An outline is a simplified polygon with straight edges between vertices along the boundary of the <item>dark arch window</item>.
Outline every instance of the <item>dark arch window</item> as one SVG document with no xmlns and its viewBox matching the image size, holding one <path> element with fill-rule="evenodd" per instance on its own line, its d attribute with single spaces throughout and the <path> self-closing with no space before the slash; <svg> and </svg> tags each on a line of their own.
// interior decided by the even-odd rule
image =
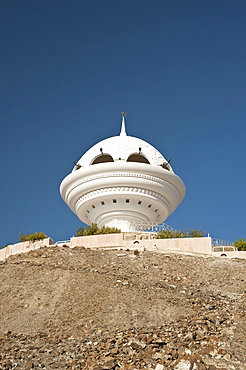
<svg viewBox="0 0 246 370">
<path fill-rule="evenodd" d="M 92 164 L 98 164 L 108 162 L 114 162 L 114 161 L 111 155 L 105 154 L 99 156 L 90 164 L 94 165 Z"/>
<path fill-rule="evenodd" d="M 133 154 L 129 156 L 127 160 L 129 162 L 136 162 L 150 164 L 150 163 L 143 155 L 139 154 Z"/>
</svg>

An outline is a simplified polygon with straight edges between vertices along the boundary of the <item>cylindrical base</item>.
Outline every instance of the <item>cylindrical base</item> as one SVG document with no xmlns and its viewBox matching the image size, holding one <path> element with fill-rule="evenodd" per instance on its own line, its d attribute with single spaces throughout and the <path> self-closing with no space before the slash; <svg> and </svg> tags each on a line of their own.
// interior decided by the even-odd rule
<svg viewBox="0 0 246 370">
<path fill-rule="evenodd" d="M 123 232 L 135 231 L 136 230 L 136 226 L 134 225 L 141 224 L 147 224 L 149 223 L 149 219 L 141 213 L 128 211 L 117 211 L 115 212 L 108 212 L 102 215 L 101 215 L 95 220 L 97 224 L 100 228 L 103 226 L 115 227 L 119 229 Z"/>
<path fill-rule="evenodd" d="M 134 224 L 147 224 L 152 223 L 156 225 L 164 221 L 175 209 L 179 205 L 183 198 L 185 193 L 185 187 L 181 179 L 173 173 L 159 166 L 155 166 L 143 163 L 128 162 L 118 161 L 118 162 L 95 164 L 75 171 L 68 175 L 63 181 L 60 188 L 61 194 L 64 200 L 78 217 L 82 221 L 87 224 L 97 223 L 99 227 L 106 226 L 116 227 L 124 231 L 134 231 L 132 228 Z"/>
</svg>

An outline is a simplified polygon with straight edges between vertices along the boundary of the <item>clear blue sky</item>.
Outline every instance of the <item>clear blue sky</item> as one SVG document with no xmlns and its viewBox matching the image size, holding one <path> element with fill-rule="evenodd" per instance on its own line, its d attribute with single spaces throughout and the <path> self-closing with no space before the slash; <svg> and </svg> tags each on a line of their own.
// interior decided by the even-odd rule
<svg viewBox="0 0 246 370">
<path fill-rule="evenodd" d="M 93 144 L 105 138 L 119 134 L 122 109 L 127 110 L 127 133 L 147 141 L 161 151 L 166 158 L 170 158 L 173 169 L 185 182 L 187 189 L 185 200 L 165 222 L 177 229 L 200 228 L 216 237 L 233 241 L 240 237 L 246 237 L 245 211 L 246 207 L 246 153 L 245 149 L 246 119 L 246 2 L 242 0 L 128 0 L 124 1 L 114 0 L 34 0 L 6 0 L 0 2 L 1 82 L 0 86 L 1 102 L 1 147 L 0 166 L 1 170 L 0 193 L 1 200 L 0 233 L 0 246 L 17 241 L 19 233 L 31 233 L 42 231 L 56 240 L 69 239 L 82 224 L 62 200 L 59 193 L 60 182 L 72 169 L 74 160 L 78 160 Z"/>
</svg>

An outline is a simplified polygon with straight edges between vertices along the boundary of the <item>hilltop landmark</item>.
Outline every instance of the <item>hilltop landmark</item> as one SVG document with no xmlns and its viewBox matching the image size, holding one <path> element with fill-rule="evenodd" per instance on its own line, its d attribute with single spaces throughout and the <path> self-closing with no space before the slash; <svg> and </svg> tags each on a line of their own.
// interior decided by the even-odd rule
<svg viewBox="0 0 246 370">
<path fill-rule="evenodd" d="M 157 225 L 164 221 L 176 208 L 183 200 L 185 193 L 185 186 L 183 182 L 174 172 L 170 164 L 157 149 L 145 141 L 138 138 L 126 135 L 125 115 L 123 111 L 120 135 L 105 139 L 92 146 L 79 160 L 75 165 L 71 173 L 66 176 L 60 186 L 60 192 L 63 199 L 70 208 L 83 223 L 90 225 L 95 222 L 99 227 L 105 226 L 116 227 L 124 231 L 133 231 L 136 223 Z"/>
</svg>

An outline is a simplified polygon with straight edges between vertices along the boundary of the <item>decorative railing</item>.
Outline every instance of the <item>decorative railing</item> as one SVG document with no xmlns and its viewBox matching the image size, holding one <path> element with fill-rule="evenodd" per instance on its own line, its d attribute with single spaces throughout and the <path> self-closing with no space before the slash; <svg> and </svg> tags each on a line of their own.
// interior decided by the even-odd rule
<svg viewBox="0 0 246 370">
<path fill-rule="evenodd" d="M 131 230 L 129 231 L 136 231 L 141 232 L 139 231 L 146 232 L 151 232 L 156 233 L 163 230 L 167 230 L 175 232 L 179 232 L 176 229 L 170 226 L 163 222 L 162 224 L 156 225 L 152 223 L 132 223 L 131 226 Z M 233 246 L 233 242 L 216 238 L 211 238 L 212 242 L 212 247 L 228 246 L 232 246 L 234 249 L 232 250 L 236 250 Z M 209 236 L 209 233 L 205 233 L 204 236 Z"/>
<path fill-rule="evenodd" d="M 65 240 L 61 241 L 58 241 L 54 244 L 66 244 L 70 243 L 70 240 Z"/>
<path fill-rule="evenodd" d="M 158 232 L 162 230 L 169 230 L 175 232 L 177 232 L 177 230 L 163 222 L 162 224 L 157 225 L 154 223 L 132 223 L 130 227 L 130 231 L 137 231 L 154 232 Z"/>
<path fill-rule="evenodd" d="M 233 246 L 233 242 L 229 241 L 216 238 L 212 238 L 212 245 L 213 247 L 226 246 Z"/>
</svg>

